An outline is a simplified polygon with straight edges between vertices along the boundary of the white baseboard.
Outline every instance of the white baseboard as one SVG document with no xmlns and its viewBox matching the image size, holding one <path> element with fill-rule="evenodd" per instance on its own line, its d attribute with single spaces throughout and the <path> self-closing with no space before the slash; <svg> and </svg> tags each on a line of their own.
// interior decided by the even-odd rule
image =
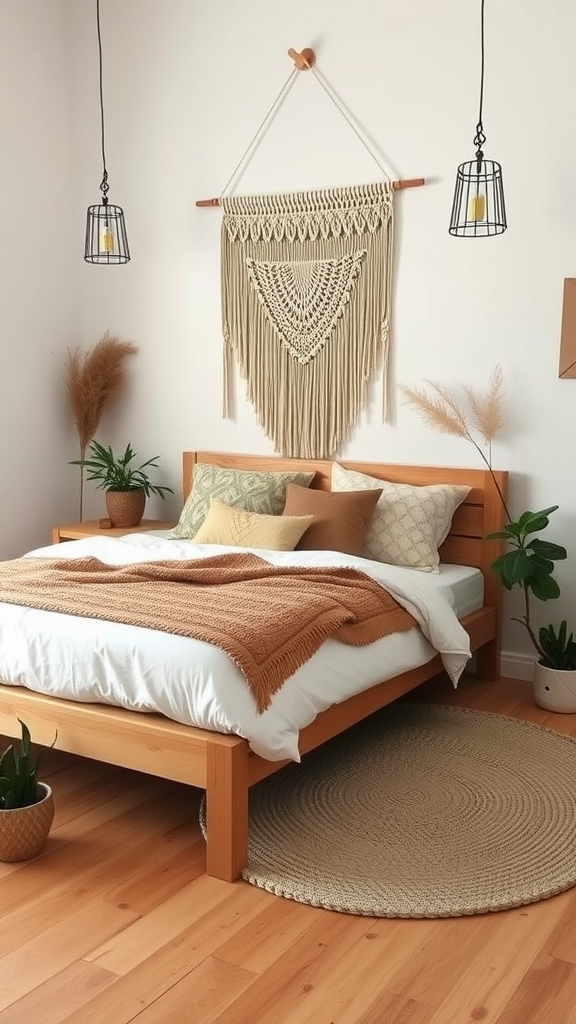
<svg viewBox="0 0 576 1024">
<path fill-rule="evenodd" d="M 532 684 L 534 676 L 534 671 L 535 659 L 528 655 L 524 655 L 511 652 L 502 652 L 501 657 L 501 674 L 503 677 L 524 680 Z"/>
</svg>

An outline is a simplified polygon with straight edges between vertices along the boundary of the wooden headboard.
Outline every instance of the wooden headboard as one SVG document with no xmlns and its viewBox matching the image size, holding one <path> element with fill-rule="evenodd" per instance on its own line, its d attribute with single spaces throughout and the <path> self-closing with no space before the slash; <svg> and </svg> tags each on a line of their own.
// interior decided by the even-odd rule
<svg viewBox="0 0 576 1024">
<path fill-rule="evenodd" d="M 482 570 L 484 577 L 485 603 L 500 609 L 502 589 L 497 577 L 489 571 L 489 566 L 502 551 L 501 542 L 486 540 L 488 533 L 501 529 L 506 518 L 496 483 L 505 499 L 507 494 L 507 472 L 462 468 L 419 466 L 338 460 L 344 468 L 393 482 L 420 485 L 444 483 L 471 486 L 471 492 L 455 514 L 450 533 L 440 550 L 441 560 L 447 563 L 473 566 Z M 283 458 L 278 456 L 252 455 L 202 451 L 184 451 L 183 456 L 183 493 L 185 501 L 190 491 L 194 465 L 198 463 L 209 463 L 235 469 L 265 471 L 315 471 L 315 476 L 311 487 L 329 491 L 332 461 Z"/>
</svg>

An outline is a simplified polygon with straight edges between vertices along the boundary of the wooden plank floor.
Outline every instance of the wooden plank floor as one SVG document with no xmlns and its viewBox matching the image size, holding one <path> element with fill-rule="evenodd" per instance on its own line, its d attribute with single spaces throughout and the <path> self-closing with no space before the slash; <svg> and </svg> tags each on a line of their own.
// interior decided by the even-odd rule
<svg viewBox="0 0 576 1024">
<path fill-rule="evenodd" d="M 204 848 L 196 820 L 200 794 L 185 787 L 48 751 L 42 774 L 54 785 L 57 809 L 54 827 L 43 855 L 28 863 L 0 866 L 0 1024 L 302 1024 L 576 1024 L 576 889 L 517 910 L 466 918 L 416 921 L 361 918 L 320 910 L 266 893 L 243 882 L 230 885 L 204 875 Z M 420 688 L 416 699 L 438 700 L 521 717 L 576 736 L 576 716 L 551 715 L 534 707 L 528 683 L 506 680 L 488 684 L 465 678 L 456 692 L 444 678 Z"/>
</svg>

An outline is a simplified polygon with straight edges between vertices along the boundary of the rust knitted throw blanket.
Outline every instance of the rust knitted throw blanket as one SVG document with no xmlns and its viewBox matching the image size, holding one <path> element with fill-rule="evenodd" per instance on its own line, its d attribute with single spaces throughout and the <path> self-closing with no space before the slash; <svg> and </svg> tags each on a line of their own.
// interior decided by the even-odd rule
<svg viewBox="0 0 576 1024">
<path fill-rule="evenodd" d="M 162 561 L 110 566 L 93 557 L 74 559 L 26 557 L 0 563 L 0 601 L 79 616 L 109 620 L 191 637 L 223 648 L 243 673 L 253 693 L 260 713 L 268 706 L 275 691 L 331 637 L 347 644 L 366 645 L 392 632 L 408 630 L 416 621 L 393 597 L 366 574 L 350 568 L 277 567 L 250 553 L 233 553 L 191 561 Z"/>
</svg>

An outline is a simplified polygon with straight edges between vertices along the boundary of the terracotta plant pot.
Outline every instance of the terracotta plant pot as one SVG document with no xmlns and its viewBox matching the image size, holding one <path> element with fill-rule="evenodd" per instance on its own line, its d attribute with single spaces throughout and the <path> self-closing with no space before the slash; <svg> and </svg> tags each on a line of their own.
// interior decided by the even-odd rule
<svg viewBox="0 0 576 1024">
<path fill-rule="evenodd" d="M 142 519 L 146 502 L 146 495 L 144 489 L 135 489 L 126 491 L 107 490 L 105 495 L 107 511 L 113 527 L 124 528 L 138 527 Z"/>
<path fill-rule="evenodd" d="M 38 783 L 38 791 L 44 795 L 37 803 L 22 808 L 0 809 L 0 861 L 10 862 L 30 859 L 41 852 L 51 828 L 54 815 L 54 806 L 52 788 L 44 783 Z"/>
</svg>

